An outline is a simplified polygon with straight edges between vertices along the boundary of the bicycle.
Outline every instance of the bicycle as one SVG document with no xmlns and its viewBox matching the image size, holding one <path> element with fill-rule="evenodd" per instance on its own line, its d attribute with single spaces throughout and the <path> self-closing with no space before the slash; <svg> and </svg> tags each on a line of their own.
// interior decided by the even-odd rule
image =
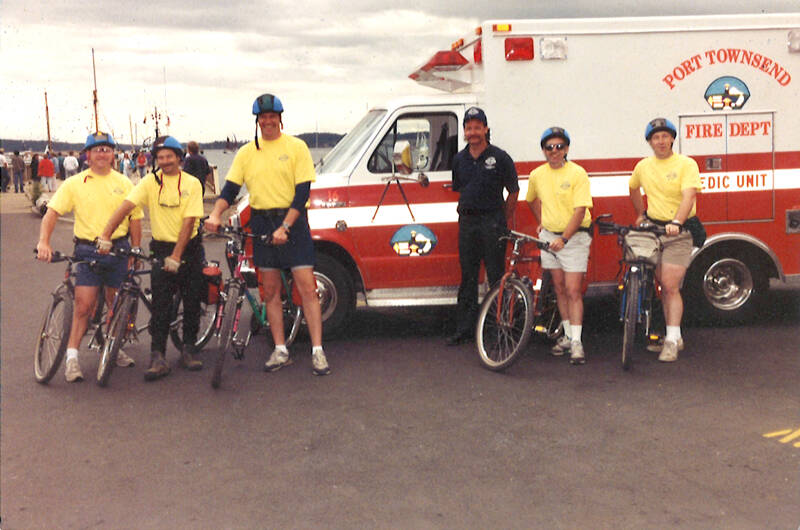
<svg viewBox="0 0 800 530">
<path fill-rule="evenodd" d="M 654 319 L 653 300 L 660 292 L 655 275 L 658 257 L 662 249 L 662 244 L 658 236 L 666 234 L 666 228 L 647 222 L 638 226 L 630 225 L 620 225 L 603 219 L 611 218 L 611 214 L 603 214 L 597 222 L 600 235 L 617 234 L 618 243 L 622 250 L 619 291 L 621 291 L 620 316 L 623 326 L 622 366 L 624 370 L 631 370 L 634 341 L 639 337 L 648 340 L 656 340 L 659 336 L 651 334 Z"/>
<path fill-rule="evenodd" d="M 512 250 L 508 258 L 508 269 L 499 282 L 487 293 L 480 308 L 476 332 L 476 342 L 480 359 L 486 368 L 495 371 L 501 371 L 512 365 L 527 344 L 533 331 L 549 339 L 557 339 L 561 332 L 560 318 L 550 272 L 541 268 L 540 254 L 529 255 L 524 252 L 526 245 L 535 244 L 540 251 L 549 251 L 547 242 L 523 233 L 511 230 L 508 235 L 501 237 L 513 242 Z M 528 264 L 528 272 L 523 269 L 522 264 Z"/>
<path fill-rule="evenodd" d="M 73 314 L 74 302 L 74 278 L 76 274 L 74 267 L 81 263 L 87 263 L 91 267 L 99 266 L 93 261 L 82 260 L 58 252 L 54 252 L 50 263 L 68 262 L 62 282 L 51 292 L 51 300 L 46 309 L 37 339 L 35 351 L 34 373 L 37 383 L 47 384 L 60 368 L 67 346 Z M 105 342 L 105 335 L 101 326 L 107 319 L 104 296 L 98 296 L 97 306 L 90 321 L 86 334 L 90 337 L 88 345 L 89 349 L 100 350 Z M 204 301 L 201 305 L 200 327 L 195 346 L 198 350 L 205 346 L 211 339 L 214 329 L 214 321 L 219 303 L 207 306 Z M 172 317 L 170 325 L 170 337 L 177 349 L 182 348 L 182 310 L 180 297 L 177 293 L 173 301 Z M 152 307 L 152 292 L 148 287 L 139 291 L 140 302 L 150 311 Z M 145 331 L 149 328 L 149 323 L 135 327 L 135 334 Z"/>
<path fill-rule="evenodd" d="M 220 294 L 220 303 L 215 323 L 218 351 L 211 382 L 213 389 L 220 386 L 224 362 L 229 350 L 235 360 L 241 360 L 253 334 L 257 334 L 261 328 L 269 328 L 266 312 L 266 306 L 249 290 L 258 287 L 258 281 L 255 269 L 251 265 L 251 256 L 246 254 L 243 243 L 246 238 L 257 239 L 266 243 L 271 243 L 271 235 L 256 235 L 244 231 L 241 227 L 223 226 L 216 234 L 227 239 L 225 255 L 231 275 Z M 299 331 L 302 321 L 302 306 L 294 290 L 291 275 L 281 271 L 282 289 L 281 295 L 284 321 L 286 343 L 287 347 L 293 342 Z M 240 339 L 239 334 L 242 306 L 246 298 L 252 310 L 250 325 L 246 337 Z"/>
</svg>

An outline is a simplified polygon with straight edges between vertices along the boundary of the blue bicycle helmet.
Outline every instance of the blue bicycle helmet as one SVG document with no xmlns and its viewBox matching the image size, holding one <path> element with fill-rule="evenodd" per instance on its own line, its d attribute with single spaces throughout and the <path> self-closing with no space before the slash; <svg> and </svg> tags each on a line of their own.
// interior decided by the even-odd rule
<svg viewBox="0 0 800 530">
<path fill-rule="evenodd" d="M 151 151 L 154 158 L 160 149 L 170 149 L 174 151 L 179 158 L 183 158 L 183 150 L 182 146 L 178 140 L 171 136 L 159 136 L 153 144 Z"/>
<path fill-rule="evenodd" d="M 116 144 L 111 134 L 99 131 L 98 132 L 88 135 L 84 146 L 82 151 L 86 151 L 94 147 L 98 146 L 105 145 L 115 148 Z"/>
<path fill-rule="evenodd" d="M 252 107 L 252 114 L 257 116 L 262 113 L 271 112 L 282 113 L 284 110 L 282 103 L 278 97 L 268 93 L 265 93 L 256 98 Z"/>
<path fill-rule="evenodd" d="M 674 140 L 677 136 L 677 130 L 672 122 L 665 118 L 655 118 L 647 124 L 645 132 L 645 138 L 648 142 L 652 135 L 657 132 L 664 131 L 668 131 L 672 136 Z"/>
<path fill-rule="evenodd" d="M 545 144 L 549 139 L 554 138 L 561 138 L 565 141 L 567 145 L 570 145 L 571 140 L 569 135 L 566 130 L 560 127 L 554 126 L 545 130 L 542 135 L 540 141 L 540 147 L 544 149 Z"/>
</svg>

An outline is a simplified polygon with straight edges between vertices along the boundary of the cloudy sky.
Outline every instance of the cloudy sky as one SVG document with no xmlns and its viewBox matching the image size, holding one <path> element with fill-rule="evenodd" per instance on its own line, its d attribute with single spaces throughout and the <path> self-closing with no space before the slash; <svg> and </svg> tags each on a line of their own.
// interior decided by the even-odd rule
<svg viewBox="0 0 800 530">
<path fill-rule="evenodd" d="M 44 97 L 47 90 L 52 137 L 61 141 L 81 142 L 93 124 L 91 48 L 95 49 L 98 94 L 101 102 L 100 128 L 113 131 L 119 141 L 130 142 L 129 118 L 140 140 L 152 134 L 151 120 L 142 121 L 156 107 L 170 116 L 169 132 L 182 141 L 223 139 L 234 134 L 241 139 L 253 135 L 252 100 L 263 91 L 277 94 L 284 101 L 286 131 L 293 134 L 318 130 L 346 133 L 369 107 L 395 96 L 433 92 L 412 82 L 407 76 L 434 53 L 475 28 L 481 20 L 492 19 L 701 14 L 800 11 L 798 0 L 596 0 L 456 2 L 451 0 L 394 2 L 358 0 L 333 1 L 309 0 L 228 0 L 224 1 L 130 0 L 82 2 L 55 0 L 0 0 L 0 88 L 3 138 L 44 139 L 46 135 Z"/>
</svg>

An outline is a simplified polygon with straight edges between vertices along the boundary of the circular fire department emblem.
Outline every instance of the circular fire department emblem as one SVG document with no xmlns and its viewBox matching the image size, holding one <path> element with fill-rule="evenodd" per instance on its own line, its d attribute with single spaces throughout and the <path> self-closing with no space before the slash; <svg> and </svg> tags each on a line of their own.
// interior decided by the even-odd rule
<svg viewBox="0 0 800 530">
<path fill-rule="evenodd" d="M 391 239 L 390 244 L 392 248 L 398 255 L 411 257 L 418 256 L 424 256 L 431 252 L 438 242 L 435 234 L 427 227 L 423 225 L 416 224 L 404 226 L 397 230 Z"/>
<path fill-rule="evenodd" d="M 704 97 L 713 110 L 733 110 L 742 108 L 750 96 L 750 92 L 746 84 L 738 78 L 730 76 L 725 76 L 717 79 L 710 84 L 705 93 Z"/>
</svg>

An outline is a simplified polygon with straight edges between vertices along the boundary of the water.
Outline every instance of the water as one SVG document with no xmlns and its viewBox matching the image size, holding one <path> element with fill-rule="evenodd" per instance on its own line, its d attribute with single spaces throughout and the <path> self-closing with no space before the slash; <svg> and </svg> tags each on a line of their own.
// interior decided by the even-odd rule
<svg viewBox="0 0 800 530">
<path fill-rule="evenodd" d="M 209 163 L 217 168 L 217 177 L 220 188 L 224 183 L 225 178 L 232 163 L 235 155 L 235 150 L 230 151 L 217 149 L 204 150 L 204 155 L 207 159 Z M 331 148 L 310 148 L 312 158 L 316 164 Z"/>
</svg>

